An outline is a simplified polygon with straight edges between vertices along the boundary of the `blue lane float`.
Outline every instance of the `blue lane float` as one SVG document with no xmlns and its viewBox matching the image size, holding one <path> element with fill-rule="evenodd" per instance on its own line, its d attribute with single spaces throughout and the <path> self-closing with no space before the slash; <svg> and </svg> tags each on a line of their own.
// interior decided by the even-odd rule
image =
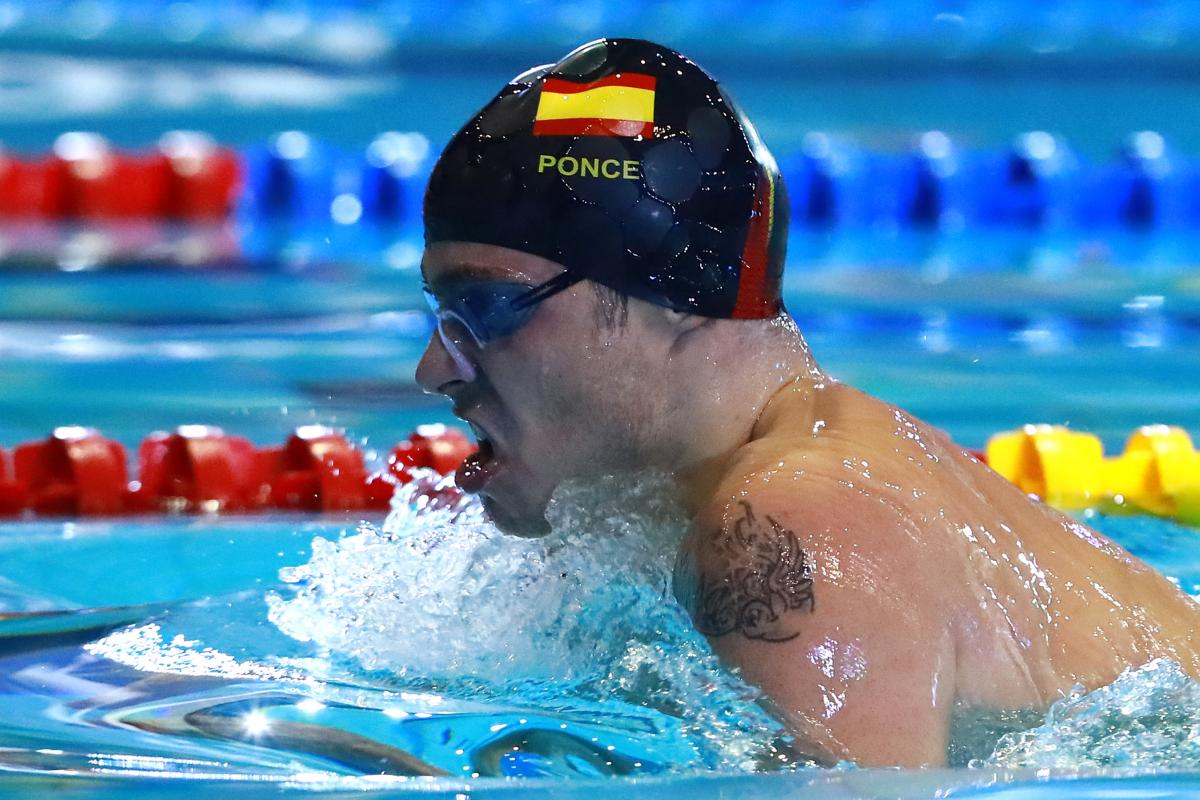
<svg viewBox="0 0 1200 800">
<path fill-rule="evenodd" d="M 277 135 L 264 145 L 255 146 L 242 151 L 247 179 L 243 191 L 240 213 L 249 218 L 325 220 L 330 216 L 335 187 L 338 181 L 341 155 L 329 145 L 319 141 L 300 131 L 287 131 Z"/>
<path fill-rule="evenodd" d="M 869 152 L 848 141 L 822 133 L 806 135 L 801 152 L 780 157 L 780 167 L 788 187 L 794 222 L 816 230 L 837 227 L 881 227 L 955 232 L 967 228 L 1022 228 L 1039 230 L 1176 229 L 1200 226 L 1200 206 L 1192 199 L 1200 188 L 1200 175 L 1195 162 L 1172 151 L 1162 136 L 1150 130 L 1131 134 L 1108 164 L 1087 163 L 1060 137 L 1043 130 L 1019 134 L 1006 149 L 966 149 L 938 130 L 919 135 L 909 151 Z"/>
<path fill-rule="evenodd" d="M 0 151 L 0 224 L 10 244 L 0 262 L 40 267 L 78 263 L 79 240 L 68 235 L 79 224 L 106 234 L 88 268 L 109 264 L 194 266 L 217 261 L 297 268 L 314 264 L 385 263 L 396 269 L 410 269 L 420 239 L 422 197 L 437 149 L 419 132 L 384 132 L 364 147 L 339 146 L 299 131 L 285 131 L 260 144 L 231 151 L 201 133 L 169 132 L 158 147 L 121 152 L 94 134 L 68 133 L 58 138 L 93 142 L 104 164 L 170 166 L 169 198 L 135 207 L 127 203 L 133 172 L 106 168 L 95 173 L 115 179 L 84 181 L 89 205 L 105 212 L 84 213 L 63 198 L 81 191 L 81 171 L 55 153 L 13 154 Z M 1200 163 L 1177 152 L 1163 136 L 1150 130 L 1131 133 L 1105 164 L 1085 161 L 1060 137 L 1045 131 L 1025 132 L 1003 149 L 971 149 L 941 131 L 928 131 L 890 150 L 870 150 L 849 139 L 821 132 L 807 134 L 799 151 L 778 158 L 792 204 L 792 260 L 832 259 L 867 264 L 952 262 L 985 267 L 991 257 L 972 242 L 1004 233 L 1004 262 L 1026 241 L 1046 252 L 1058 244 L 1079 250 L 1066 261 L 1141 262 L 1145 253 L 1167 251 L 1169 268 L 1192 258 L 1187 252 L 1200 232 Z M 165 247 L 202 219 L 217 247 L 192 247 L 195 236 Z M 114 228 L 131 224 L 138 228 L 136 237 Z"/>
<path fill-rule="evenodd" d="M 419 219 L 423 188 L 427 181 L 432 162 L 429 141 L 419 133 L 388 132 L 380 135 L 366 148 L 361 169 L 358 195 L 361 200 L 361 212 L 365 220 L 387 224 L 399 224 Z"/>
</svg>

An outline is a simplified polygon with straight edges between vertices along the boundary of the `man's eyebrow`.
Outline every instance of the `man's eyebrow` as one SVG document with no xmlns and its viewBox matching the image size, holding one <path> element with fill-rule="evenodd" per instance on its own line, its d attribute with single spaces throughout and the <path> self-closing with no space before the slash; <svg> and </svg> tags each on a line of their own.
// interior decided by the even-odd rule
<svg viewBox="0 0 1200 800">
<path fill-rule="evenodd" d="M 438 278 L 432 281 L 428 280 L 424 262 L 422 266 L 422 277 L 426 284 L 432 288 L 441 285 L 466 279 L 489 280 L 503 279 L 505 276 L 503 272 L 493 267 L 488 267 L 466 262 L 452 262 L 440 268 Z"/>
</svg>

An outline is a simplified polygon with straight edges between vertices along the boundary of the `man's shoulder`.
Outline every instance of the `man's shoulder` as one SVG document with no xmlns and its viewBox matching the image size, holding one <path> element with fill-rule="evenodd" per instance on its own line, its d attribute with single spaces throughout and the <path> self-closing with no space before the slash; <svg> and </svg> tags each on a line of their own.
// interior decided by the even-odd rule
<svg viewBox="0 0 1200 800">
<path fill-rule="evenodd" d="M 867 590 L 898 577 L 903 564 L 916 569 L 921 557 L 908 524 L 896 511 L 864 497 L 833 480 L 817 477 L 748 475 L 735 489 L 727 485 L 694 519 L 680 552 L 676 574 L 676 593 L 702 632 L 714 637 L 736 631 L 748 638 L 775 641 L 790 639 L 821 598 Z"/>
<path fill-rule="evenodd" d="M 880 503 L 878 495 L 866 489 L 862 483 L 847 478 L 842 456 L 833 456 L 819 450 L 798 456 L 794 453 L 755 452 L 742 457 L 724 477 L 693 518 L 691 539 L 696 546 L 719 533 L 746 527 L 749 519 L 772 530 L 781 528 L 795 531 L 802 539 L 839 533 L 853 536 L 859 546 L 866 545 L 872 533 L 883 534 L 906 521 L 904 510 L 893 503 Z"/>
<path fill-rule="evenodd" d="M 815 606 L 813 591 L 813 562 L 796 533 L 771 515 L 755 509 L 753 501 L 743 499 L 717 513 L 696 520 L 681 552 L 676 573 L 676 593 L 695 621 L 698 630 L 709 636 L 721 636 L 736 631 L 751 639 L 783 641 L 794 637 L 795 632 L 783 617 L 793 612 L 813 611 Z"/>
</svg>

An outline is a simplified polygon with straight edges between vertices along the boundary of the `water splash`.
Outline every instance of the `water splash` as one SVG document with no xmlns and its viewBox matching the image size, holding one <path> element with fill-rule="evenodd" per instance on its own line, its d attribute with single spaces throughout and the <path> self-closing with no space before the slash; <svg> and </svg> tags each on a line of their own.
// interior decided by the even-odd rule
<svg viewBox="0 0 1200 800">
<path fill-rule="evenodd" d="M 655 539 L 648 521 L 624 521 L 596 530 L 605 520 L 564 519 L 545 539 L 528 540 L 504 535 L 477 515 L 463 516 L 463 508 L 429 510 L 420 506 L 420 495 L 410 490 L 380 529 L 364 524 L 357 533 L 334 542 L 317 536 L 309 563 L 282 571 L 281 579 L 298 587 L 291 600 L 276 594 L 269 597 L 270 619 L 283 631 L 302 641 L 313 641 L 336 653 L 352 657 L 367 669 L 407 674 L 510 679 L 549 678 L 572 680 L 590 675 L 596 663 L 594 650 L 579 647 L 586 628 L 595 626 L 597 613 L 646 599 L 613 589 L 613 580 L 662 593 L 670 542 Z M 611 644 L 613 636 L 588 645 Z"/>
<path fill-rule="evenodd" d="M 599 484 L 562 486 L 547 510 L 552 533 L 537 540 L 502 535 L 468 501 L 428 507 L 417 488 L 401 491 L 382 530 L 367 526 L 335 542 L 317 537 L 309 563 L 281 571 L 281 578 L 295 588 L 290 598 L 276 592 L 268 597 L 270 619 L 285 633 L 325 648 L 333 658 L 351 659 L 367 671 L 384 671 L 451 696 L 491 696 L 554 708 L 580 701 L 618 701 L 648 707 L 677 719 L 695 754 L 694 763 L 675 766 L 750 770 L 794 762 L 781 746 L 782 727 L 756 704 L 758 693 L 724 670 L 669 590 L 676 547 L 687 522 L 665 475 L 614 476 Z"/>
<path fill-rule="evenodd" d="M 302 671 L 235 657 L 179 634 L 168 640 L 164 637 L 160 623 L 150 623 L 121 629 L 84 646 L 85 652 L 131 667 L 141 672 L 229 679 L 248 679 L 301 682 L 309 680 L 308 674 Z"/>
<path fill-rule="evenodd" d="M 1089 693 L 1079 690 L 1052 705 L 1040 726 L 1020 733 L 1010 733 L 1001 738 L 992 755 L 983 762 L 972 762 L 972 766 L 1023 767 L 1124 767 L 1149 770 L 1163 768 L 1200 769 L 1200 684 L 1193 680 L 1174 662 L 1158 659 L 1138 668 L 1126 669 L 1112 684 Z"/>
</svg>

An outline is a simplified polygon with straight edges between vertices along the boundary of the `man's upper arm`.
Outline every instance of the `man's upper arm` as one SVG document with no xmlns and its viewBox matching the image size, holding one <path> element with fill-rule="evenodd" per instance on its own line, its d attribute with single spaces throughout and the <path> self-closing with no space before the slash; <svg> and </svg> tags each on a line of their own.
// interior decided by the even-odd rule
<svg viewBox="0 0 1200 800">
<path fill-rule="evenodd" d="M 698 517 L 681 557 L 677 591 L 700 631 L 706 635 L 717 653 L 767 694 L 802 739 L 834 759 L 849 758 L 866 765 L 944 764 L 954 687 L 953 643 L 929 582 L 927 555 L 897 512 L 838 487 L 806 487 L 785 493 L 774 487 L 746 492 Z"/>
</svg>

